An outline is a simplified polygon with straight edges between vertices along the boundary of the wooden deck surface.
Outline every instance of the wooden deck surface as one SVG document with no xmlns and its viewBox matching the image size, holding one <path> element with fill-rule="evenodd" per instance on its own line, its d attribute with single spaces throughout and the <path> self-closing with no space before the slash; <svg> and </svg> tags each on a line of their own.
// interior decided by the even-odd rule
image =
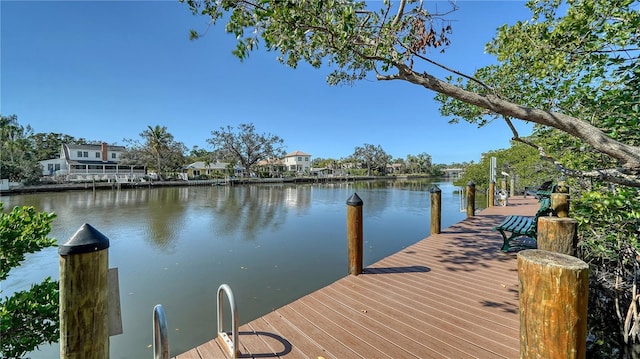
<svg viewBox="0 0 640 359">
<path fill-rule="evenodd" d="M 366 268 L 363 275 L 345 277 L 298 300 L 240 327 L 239 336 L 241 358 L 481 358 L 519 358 L 519 325 L 516 253 L 501 253 L 502 238 L 499 233 L 490 230 L 509 214 L 534 215 L 539 205 L 534 198 L 512 197 L 507 207 L 492 207 L 423 240 Z M 175 357 L 179 359 L 202 358 L 227 358 L 217 341 L 213 340 Z"/>
</svg>

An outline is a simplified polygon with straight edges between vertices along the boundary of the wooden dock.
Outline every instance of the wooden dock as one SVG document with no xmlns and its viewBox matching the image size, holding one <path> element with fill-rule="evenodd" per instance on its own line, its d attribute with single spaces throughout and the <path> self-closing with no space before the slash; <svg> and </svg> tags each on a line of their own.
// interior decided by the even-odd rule
<svg viewBox="0 0 640 359">
<path fill-rule="evenodd" d="M 507 207 L 492 207 L 423 240 L 366 268 L 364 274 L 345 277 L 239 328 L 240 358 L 490 358 L 519 358 L 519 322 L 516 253 L 501 253 L 502 238 L 499 233 L 490 230 L 509 214 L 534 215 L 539 205 L 534 198 L 512 197 Z M 215 339 L 176 357 L 180 359 L 201 358 L 228 358 Z"/>
</svg>

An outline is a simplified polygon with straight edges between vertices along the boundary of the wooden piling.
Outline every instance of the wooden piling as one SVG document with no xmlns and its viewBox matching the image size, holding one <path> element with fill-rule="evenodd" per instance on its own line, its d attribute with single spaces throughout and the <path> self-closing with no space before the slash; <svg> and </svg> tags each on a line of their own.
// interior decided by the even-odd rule
<svg viewBox="0 0 640 359">
<path fill-rule="evenodd" d="M 59 285 L 60 309 L 60 359 L 109 359 L 108 284 L 108 253 L 109 239 L 89 225 L 85 223 L 67 242 L 59 247 L 60 277 Z"/>
<path fill-rule="evenodd" d="M 586 358 L 588 282 L 588 266 L 584 261 L 568 255 L 535 249 L 522 251 L 517 254 L 519 289 L 520 332 L 520 358 L 571 359 Z"/>
<path fill-rule="evenodd" d="M 575 255 L 577 244 L 577 237 L 576 233 L 577 227 L 577 220 L 565 217 L 561 218 L 557 217 L 542 216 L 538 218 L 537 235 L 537 248 L 543 250 L 571 255 Z"/>
<path fill-rule="evenodd" d="M 474 182 L 470 181 L 467 185 L 466 189 L 467 201 L 466 211 L 467 213 L 467 218 L 473 217 L 475 214 L 475 191 L 476 187 Z"/>
<path fill-rule="evenodd" d="M 569 201 L 570 197 L 568 193 L 553 193 L 550 195 L 551 203 L 551 208 L 554 214 L 558 217 L 564 218 L 569 217 Z"/>
<path fill-rule="evenodd" d="M 488 207 L 491 207 L 495 205 L 495 181 L 490 181 L 489 185 L 488 198 Z"/>
<path fill-rule="evenodd" d="M 441 189 L 437 185 L 433 185 L 430 191 L 431 212 L 430 213 L 431 223 L 430 230 L 430 234 L 437 234 L 441 233 Z"/>
<path fill-rule="evenodd" d="M 348 246 L 349 268 L 349 274 L 356 276 L 362 273 L 363 267 L 363 219 L 362 210 L 363 202 L 356 192 L 347 201 L 347 234 Z"/>
</svg>

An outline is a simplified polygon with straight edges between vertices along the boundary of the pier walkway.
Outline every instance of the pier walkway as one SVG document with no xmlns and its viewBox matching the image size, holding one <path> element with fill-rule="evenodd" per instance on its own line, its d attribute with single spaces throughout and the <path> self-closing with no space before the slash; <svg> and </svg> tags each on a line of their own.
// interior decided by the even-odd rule
<svg viewBox="0 0 640 359">
<path fill-rule="evenodd" d="M 360 276 L 347 276 L 239 328 L 240 358 L 309 358 L 313 359 L 348 358 L 519 358 L 519 331 L 518 286 L 516 253 L 501 253 L 502 238 L 499 233 L 491 230 L 509 214 L 534 216 L 539 204 L 534 198 L 512 197 L 507 207 L 492 207 L 482 211 L 475 216 L 458 223 L 370 266 Z M 216 339 L 175 357 L 179 359 L 227 358 Z"/>
</svg>

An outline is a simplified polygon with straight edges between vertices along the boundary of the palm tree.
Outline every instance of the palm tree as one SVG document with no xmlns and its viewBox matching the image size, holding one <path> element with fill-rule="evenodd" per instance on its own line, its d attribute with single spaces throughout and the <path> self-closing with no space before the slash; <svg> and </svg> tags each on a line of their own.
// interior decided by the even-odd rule
<svg viewBox="0 0 640 359">
<path fill-rule="evenodd" d="M 10 163 L 14 164 L 14 155 L 16 144 L 16 137 L 22 130 L 21 126 L 18 124 L 17 115 L 12 115 L 10 116 L 0 116 L 0 142 L 1 146 L 7 150 L 9 157 Z M 0 160 L 2 160 L 1 154 L 3 153 L 2 148 L 0 148 Z"/>
<path fill-rule="evenodd" d="M 151 153 L 156 162 L 156 171 L 160 180 L 163 180 L 162 173 L 162 164 L 163 154 L 166 153 L 169 148 L 169 144 L 173 141 L 173 136 L 167 131 L 167 127 L 157 125 L 153 127 L 149 125 L 147 129 L 140 134 L 146 141 L 146 147 Z"/>
</svg>

